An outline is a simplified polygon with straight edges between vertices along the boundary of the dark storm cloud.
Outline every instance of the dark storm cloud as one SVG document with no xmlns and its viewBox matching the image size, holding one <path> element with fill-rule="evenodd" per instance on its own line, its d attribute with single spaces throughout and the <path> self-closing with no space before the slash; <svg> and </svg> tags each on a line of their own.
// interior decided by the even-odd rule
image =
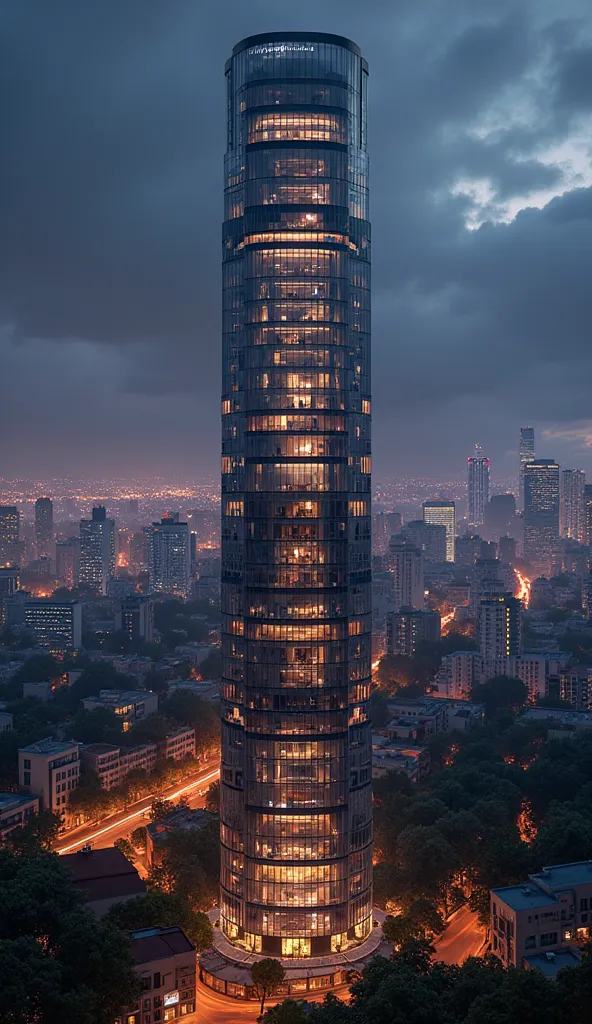
<svg viewBox="0 0 592 1024">
<path fill-rule="evenodd" d="M 580 0 L 557 2 L 501 0 L 373 0 L 362 8 L 356 0 L 304 0 L 299 4 L 202 0 L 106 0 L 97 5 L 65 0 L 7 0 L 0 12 L 0 122 L 3 150 L 0 175 L 0 354 L 10 401 L 3 406 L 3 434 L 23 410 L 28 428 L 17 433 L 4 472 L 149 469 L 193 472 L 216 467 L 218 445 L 220 236 L 224 110 L 223 65 L 235 42 L 244 35 L 290 27 L 347 34 L 359 42 L 371 65 L 371 140 L 374 235 L 374 377 L 377 454 L 381 470 L 455 471 L 478 432 L 498 466 L 510 469 L 516 429 L 525 418 L 549 429 L 548 444 L 562 432 L 580 457 L 569 423 L 587 422 L 590 305 L 588 275 L 592 243 L 592 193 L 575 174 L 565 186 L 564 171 L 545 154 L 585 134 L 592 93 L 588 40 L 592 15 Z M 540 192 L 559 193 L 544 209 L 522 210 L 507 224 L 506 206 Z M 477 208 L 466 189 L 487 183 Z M 556 391 L 559 360 L 564 364 L 561 396 Z M 466 220 L 492 221 L 467 232 Z"/>
</svg>

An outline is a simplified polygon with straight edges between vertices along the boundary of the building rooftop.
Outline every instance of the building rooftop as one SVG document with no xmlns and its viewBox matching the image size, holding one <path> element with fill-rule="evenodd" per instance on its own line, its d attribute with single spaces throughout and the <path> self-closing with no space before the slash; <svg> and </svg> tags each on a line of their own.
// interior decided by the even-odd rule
<svg viewBox="0 0 592 1024">
<path fill-rule="evenodd" d="M 0 792 L 0 812 L 11 809 L 15 809 L 37 800 L 39 799 L 35 794 L 29 793 L 5 792 Z"/>
<path fill-rule="evenodd" d="M 588 860 L 542 868 L 541 872 L 530 875 L 530 879 L 537 884 L 553 891 L 584 884 L 592 884 L 592 861 Z"/>
<path fill-rule="evenodd" d="M 146 884 L 140 877 L 134 865 L 115 847 L 94 850 L 83 849 L 75 853 L 63 855 L 61 859 L 73 876 L 74 887 L 85 892 L 89 902 L 117 898 L 123 896 L 134 896 L 146 893 Z"/>
<path fill-rule="evenodd" d="M 118 751 L 121 749 L 118 745 L 98 742 L 84 745 L 83 744 L 82 751 L 85 752 L 98 755 L 102 754 L 111 753 Z"/>
<path fill-rule="evenodd" d="M 65 742 L 54 740 L 51 736 L 42 740 L 37 741 L 23 748 L 19 748 L 20 752 L 35 755 L 54 756 L 72 751 L 74 749 L 78 749 L 79 745 L 76 741 Z"/>
<path fill-rule="evenodd" d="M 581 961 L 581 957 L 576 949 L 568 948 L 550 952 L 528 956 L 523 958 L 525 964 L 531 969 L 537 970 L 545 976 L 549 978 L 554 979 L 560 970 L 567 967 L 576 967 L 580 965 Z"/>
<path fill-rule="evenodd" d="M 134 961 L 137 965 L 160 959 L 164 959 L 178 954 L 194 952 L 195 948 L 181 928 L 177 926 L 148 928 L 135 931 L 131 933 L 131 950 Z"/>
<path fill-rule="evenodd" d="M 514 910 L 519 911 L 531 908 L 557 905 L 557 901 L 555 897 L 543 891 L 535 884 L 530 885 L 523 884 L 493 889 L 492 888 L 491 893 Z"/>
<path fill-rule="evenodd" d="M 166 841 L 171 832 L 179 830 L 188 831 L 200 829 L 209 819 L 210 815 L 203 809 L 179 808 L 163 819 L 159 821 L 149 823 L 145 826 L 152 842 L 159 842 Z"/>
<path fill-rule="evenodd" d="M 105 705 L 114 706 L 122 706 L 141 702 L 147 698 L 156 696 L 155 691 L 145 690 L 138 691 L 128 690 L 105 689 L 100 691 L 99 695 L 91 696 L 83 699 L 83 702 L 98 702 Z"/>
</svg>

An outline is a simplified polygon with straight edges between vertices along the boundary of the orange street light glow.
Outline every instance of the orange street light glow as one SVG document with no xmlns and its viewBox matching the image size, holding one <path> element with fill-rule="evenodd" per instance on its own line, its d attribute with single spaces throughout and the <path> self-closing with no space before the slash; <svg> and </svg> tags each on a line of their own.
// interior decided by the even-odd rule
<svg viewBox="0 0 592 1024">
<path fill-rule="evenodd" d="M 143 816 L 148 808 L 144 807 L 128 815 L 122 819 L 107 826 L 100 828 L 94 833 L 70 844 L 57 852 L 60 854 L 65 854 L 90 843 L 101 836 L 114 829 Z M 168 800 L 173 800 L 215 778 L 219 775 L 219 768 L 199 780 L 179 789 L 165 798 Z"/>
</svg>

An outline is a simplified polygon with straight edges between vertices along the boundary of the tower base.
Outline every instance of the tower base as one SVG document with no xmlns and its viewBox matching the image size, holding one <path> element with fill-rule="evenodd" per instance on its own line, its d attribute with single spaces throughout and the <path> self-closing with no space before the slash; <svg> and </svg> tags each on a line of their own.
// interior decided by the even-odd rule
<svg viewBox="0 0 592 1024">
<path fill-rule="evenodd" d="M 376 909 L 373 914 L 373 928 L 367 939 L 358 946 L 344 952 L 331 954 L 323 957 L 302 959 L 288 958 L 279 959 L 285 971 L 285 980 L 276 995 L 282 998 L 291 997 L 306 998 L 307 993 L 317 993 L 348 983 L 352 972 L 360 972 L 375 955 L 389 956 L 393 945 L 385 940 L 382 933 L 382 923 L 386 914 Z M 199 955 L 200 980 L 206 985 L 221 994 L 238 999 L 257 999 L 252 989 L 250 969 L 253 963 L 264 958 L 261 954 L 251 953 L 232 945 L 222 934 L 217 924 L 219 912 L 215 909 L 208 913 L 214 928 L 213 946 Z"/>
</svg>

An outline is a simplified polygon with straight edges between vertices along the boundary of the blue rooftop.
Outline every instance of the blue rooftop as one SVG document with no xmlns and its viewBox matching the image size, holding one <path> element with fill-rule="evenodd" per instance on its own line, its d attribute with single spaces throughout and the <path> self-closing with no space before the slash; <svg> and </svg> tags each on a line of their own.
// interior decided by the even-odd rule
<svg viewBox="0 0 592 1024">
<path fill-rule="evenodd" d="M 592 860 L 550 866 L 543 868 L 541 872 L 530 875 L 530 879 L 537 884 L 553 891 L 584 884 L 592 884 Z"/>
<path fill-rule="evenodd" d="M 577 950 L 569 948 L 555 951 L 554 953 L 540 954 L 524 957 L 524 962 L 529 968 L 537 970 L 545 976 L 549 978 L 554 979 L 559 971 L 567 967 L 576 967 L 580 965 L 581 958 Z"/>
<path fill-rule="evenodd" d="M 555 897 L 550 895 L 542 890 L 536 885 L 528 885 L 524 884 L 492 889 L 491 893 L 501 901 L 504 902 L 513 909 L 517 911 L 538 907 L 554 905 L 558 902 Z"/>
</svg>

